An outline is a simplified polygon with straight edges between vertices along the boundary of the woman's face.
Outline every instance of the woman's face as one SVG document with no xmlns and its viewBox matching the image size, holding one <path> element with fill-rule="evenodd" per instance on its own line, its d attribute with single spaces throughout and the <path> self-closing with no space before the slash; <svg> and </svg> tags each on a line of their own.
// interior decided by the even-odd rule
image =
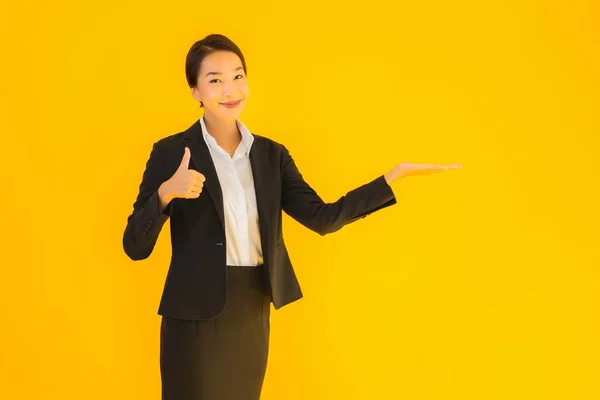
<svg viewBox="0 0 600 400">
<path fill-rule="evenodd" d="M 248 98 L 249 91 L 247 78 L 240 59 L 235 53 L 227 51 L 217 51 L 205 57 L 201 63 L 197 80 L 197 86 L 192 89 L 192 94 L 195 100 L 203 102 L 204 112 L 215 118 L 226 120 L 233 120 L 237 119 L 243 110 Z M 234 107 L 227 107 L 223 103 L 235 102 L 239 101 L 238 105 Z"/>
</svg>

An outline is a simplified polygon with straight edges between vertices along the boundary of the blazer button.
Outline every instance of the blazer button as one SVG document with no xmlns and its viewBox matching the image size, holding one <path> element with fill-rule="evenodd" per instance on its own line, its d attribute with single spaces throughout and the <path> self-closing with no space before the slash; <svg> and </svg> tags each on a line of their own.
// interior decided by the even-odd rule
<svg viewBox="0 0 600 400">
<path fill-rule="evenodd" d="M 217 246 L 221 246 L 224 244 L 221 242 L 217 242 L 216 244 Z"/>
</svg>

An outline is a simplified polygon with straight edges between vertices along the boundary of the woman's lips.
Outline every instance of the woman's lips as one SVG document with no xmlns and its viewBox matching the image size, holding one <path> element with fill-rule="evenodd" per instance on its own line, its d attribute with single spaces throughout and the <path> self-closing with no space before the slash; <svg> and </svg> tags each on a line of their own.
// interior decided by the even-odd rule
<svg viewBox="0 0 600 400">
<path fill-rule="evenodd" d="M 219 103 L 225 107 L 230 108 L 234 108 L 238 106 L 241 102 L 241 99 L 235 102 Z"/>
</svg>

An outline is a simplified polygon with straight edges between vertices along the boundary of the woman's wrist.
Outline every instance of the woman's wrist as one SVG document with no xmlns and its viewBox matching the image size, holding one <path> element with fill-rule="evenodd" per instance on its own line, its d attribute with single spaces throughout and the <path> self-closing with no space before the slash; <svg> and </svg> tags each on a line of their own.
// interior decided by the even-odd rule
<svg viewBox="0 0 600 400">
<path fill-rule="evenodd" d="M 165 182 L 159 187 L 158 191 L 159 207 L 160 212 L 163 212 L 164 210 L 172 200 L 172 196 L 168 195 L 167 191 L 166 182 Z"/>
<path fill-rule="evenodd" d="M 401 171 L 398 170 L 398 166 L 388 171 L 385 175 L 384 173 L 384 178 L 388 184 L 390 186 L 393 182 L 401 177 Z"/>
</svg>

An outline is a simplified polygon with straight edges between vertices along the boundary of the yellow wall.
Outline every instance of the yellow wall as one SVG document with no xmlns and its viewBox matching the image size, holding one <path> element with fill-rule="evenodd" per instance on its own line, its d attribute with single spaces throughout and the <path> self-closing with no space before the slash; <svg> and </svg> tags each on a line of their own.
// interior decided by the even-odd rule
<svg viewBox="0 0 600 400">
<path fill-rule="evenodd" d="M 461 170 L 395 182 L 398 204 L 323 238 L 285 217 L 286 240 L 306 298 L 272 314 L 272 344 L 263 400 L 330 399 L 599 399 L 599 210 L 598 181 L 600 70 L 598 4 L 595 0 L 549 1 L 405 1 L 377 0 L 364 3 L 342 1 L 264 2 L 234 0 L 223 2 L 3 2 L 0 13 L 1 251 L 0 390 L 4 399 L 160 399 L 158 303 L 170 254 L 168 224 L 150 260 L 134 263 L 121 249 L 121 239 L 153 141 L 184 129 L 202 115 L 185 84 L 184 59 L 191 44 L 211 32 L 225 33 L 239 44 L 247 57 L 251 97 L 242 119 L 255 132 L 285 143 L 306 178 L 328 202 L 403 161 L 464 164 Z"/>
</svg>

